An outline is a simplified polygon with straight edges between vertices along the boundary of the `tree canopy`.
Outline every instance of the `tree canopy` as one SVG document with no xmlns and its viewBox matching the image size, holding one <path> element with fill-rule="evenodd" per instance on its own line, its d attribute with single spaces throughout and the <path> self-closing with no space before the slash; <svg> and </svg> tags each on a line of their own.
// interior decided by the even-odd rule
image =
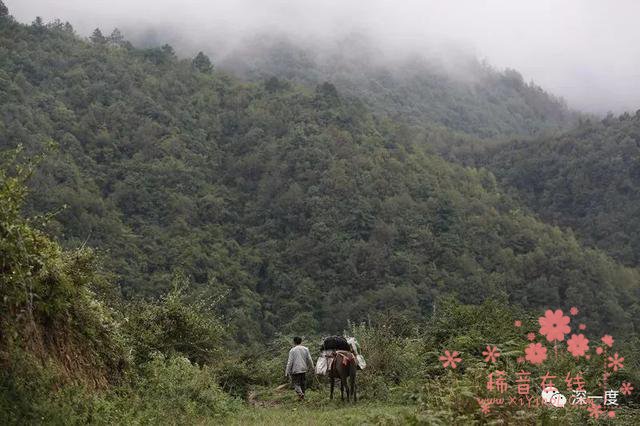
<svg viewBox="0 0 640 426">
<path fill-rule="evenodd" d="M 193 66 L 201 72 L 206 73 L 210 73 L 213 69 L 210 59 L 204 53 L 200 51 L 193 60 Z"/>
<path fill-rule="evenodd" d="M 632 266 L 640 266 L 640 217 L 638 213 L 640 206 L 640 113 L 634 115 L 624 114 L 617 118 L 609 117 L 601 121 L 584 121 L 575 129 L 555 137 L 500 144 L 472 156 L 478 165 L 485 166 L 494 173 L 508 189 L 533 211 L 546 221 L 565 227 L 570 227 L 587 245 L 600 248 L 622 263 Z"/>
<path fill-rule="evenodd" d="M 0 112 L 9 119 L 0 128 L 0 140 L 6 149 L 22 142 L 29 153 L 41 152 L 51 141 L 60 148 L 44 161 L 32 182 L 29 212 L 55 212 L 46 229 L 70 247 L 86 244 L 98 248 L 125 295 L 157 295 L 169 288 L 175 268 L 182 269 L 202 290 L 228 295 L 223 308 L 240 341 L 250 341 L 281 332 L 304 330 L 340 331 L 348 319 L 359 321 L 398 310 L 417 320 L 431 314 L 436 297 L 451 293 L 467 304 L 493 299 L 528 307 L 581 305 L 590 310 L 598 326 L 632 328 L 636 320 L 638 271 L 620 267 L 603 253 L 581 247 L 572 234 L 544 224 L 519 209 L 518 204 L 503 194 L 491 173 L 454 165 L 430 153 L 419 130 L 374 115 L 361 101 L 342 95 L 332 82 L 320 83 L 315 90 L 270 80 L 246 84 L 218 72 L 202 73 L 189 60 L 179 60 L 170 46 L 151 49 L 89 44 L 59 27 L 49 28 L 43 38 L 34 27 L 4 22 L 0 34 L 6 50 L 0 76 L 3 103 Z"/>
</svg>

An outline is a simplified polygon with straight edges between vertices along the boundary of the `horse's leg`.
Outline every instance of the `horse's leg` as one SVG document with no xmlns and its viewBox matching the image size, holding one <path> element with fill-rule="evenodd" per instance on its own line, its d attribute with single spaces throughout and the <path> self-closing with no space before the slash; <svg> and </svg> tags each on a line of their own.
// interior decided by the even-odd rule
<svg viewBox="0 0 640 426">
<path fill-rule="evenodd" d="M 344 380 L 344 386 L 347 391 L 347 402 L 351 402 L 351 395 L 353 394 L 350 383 L 349 384 L 349 379 L 351 375 L 351 366 L 348 366 L 347 370 L 345 371 Z"/>
<path fill-rule="evenodd" d="M 342 377 L 342 381 L 344 384 L 344 391 L 346 392 L 347 402 L 349 401 L 349 396 L 348 381 L 348 377 L 347 375 L 343 375 Z M 347 372 L 342 372 L 345 373 Z M 344 399 L 343 400 L 344 402 Z"/>
<path fill-rule="evenodd" d="M 345 376 L 345 387 L 347 395 L 347 402 L 350 402 L 351 400 L 351 390 L 349 384 L 349 376 Z"/>
<path fill-rule="evenodd" d="M 335 379 L 335 378 L 332 374 L 330 377 L 330 400 L 333 400 L 334 389 Z"/>
<path fill-rule="evenodd" d="M 344 375 L 341 374 L 340 378 L 341 390 L 341 399 L 344 403 L 344 395 L 345 379 Z"/>
</svg>

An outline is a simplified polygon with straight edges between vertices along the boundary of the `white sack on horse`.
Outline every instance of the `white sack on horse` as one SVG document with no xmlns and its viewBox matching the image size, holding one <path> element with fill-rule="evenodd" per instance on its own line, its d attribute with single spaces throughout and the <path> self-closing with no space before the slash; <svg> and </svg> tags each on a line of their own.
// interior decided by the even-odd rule
<svg viewBox="0 0 640 426">
<path fill-rule="evenodd" d="M 346 339 L 352 351 L 356 356 L 356 359 L 357 367 L 362 370 L 366 368 L 366 362 L 363 356 L 359 353 L 360 347 L 357 341 L 354 337 L 350 337 Z"/>
<path fill-rule="evenodd" d="M 333 350 L 323 350 L 317 361 L 316 366 L 315 373 L 318 375 L 327 375 L 329 371 L 332 358 Z"/>
</svg>

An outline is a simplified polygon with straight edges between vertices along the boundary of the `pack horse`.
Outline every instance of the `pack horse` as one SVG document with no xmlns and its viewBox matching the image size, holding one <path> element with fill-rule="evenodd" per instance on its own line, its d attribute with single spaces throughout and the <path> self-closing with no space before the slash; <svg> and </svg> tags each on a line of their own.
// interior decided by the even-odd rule
<svg viewBox="0 0 640 426">
<path fill-rule="evenodd" d="M 347 339 L 341 336 L 332 336 L 324 339 L 321 348 L 321 355 L 316 365 L 316 373 L 320 375 L 328 375 L 330 382 L 330 399 L 333 399 L 336 378 L 340 381 L 341 397 L 343 402 L 346 390 L 347 401 L 357 402 L 357 397 L 356 374 L 357 370 L 365 367 L 365 362 L 363 357 L 359 353 L 359 348 L 357 342 L 354 338 Z"/>
</svg>

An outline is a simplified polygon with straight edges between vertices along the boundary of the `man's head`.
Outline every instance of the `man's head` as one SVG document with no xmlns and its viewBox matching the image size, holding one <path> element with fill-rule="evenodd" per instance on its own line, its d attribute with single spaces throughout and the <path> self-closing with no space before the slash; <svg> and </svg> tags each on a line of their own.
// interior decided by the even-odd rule
<svg viewBox="0 0 640 426">
<path fill-rule="evenodd" d="M 300 345 L 302 342 L 302 338 L 298 336 L 295 336 L 293 339 L 294 344 L 296 345 Z"/>
</svg>

